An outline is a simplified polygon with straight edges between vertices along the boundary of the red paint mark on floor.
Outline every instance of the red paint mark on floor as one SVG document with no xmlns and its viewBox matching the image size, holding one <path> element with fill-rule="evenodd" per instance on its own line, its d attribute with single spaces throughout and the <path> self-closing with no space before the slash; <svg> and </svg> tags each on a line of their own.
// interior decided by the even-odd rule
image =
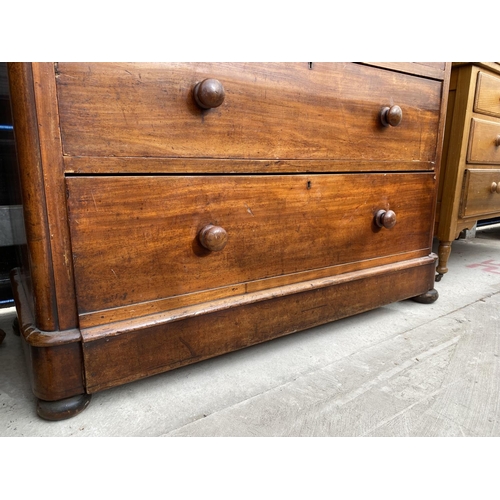
<svg viewBox="0 0 500 500">
<path fill-rule="evenodd" d="M 472 268 L 480 268 L 480 270 L 487 272 L 498 274 L 500 274 L 500 263 L 496 262 L 493 260 L 488 260 L 480 263 L 472 264 L 465 267 Z"/>
</svg>

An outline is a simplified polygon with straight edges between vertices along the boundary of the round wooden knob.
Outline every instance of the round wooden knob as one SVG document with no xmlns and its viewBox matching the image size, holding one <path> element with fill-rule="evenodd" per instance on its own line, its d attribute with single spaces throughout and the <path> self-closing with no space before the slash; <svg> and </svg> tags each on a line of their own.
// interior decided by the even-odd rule
<svg viewBox="0 0 500 500">
<path fill-rule="evenodd" d="M 206 109 L 215 108 L 219 106 L 223 103 L 225 96 L 224 87 L 219 80 L 208 78 L 196 84 L 193 91 L 194 97 L 196 102 L 201 108 Z"/>
<path fill-rule="evenodd" d="M 403 115 L 400 106 L 394 105 L 390 107 L 386 107 L 382 108 L 380 116 L 381 122 L 383 126 L 391 126 L 396 127 L 401 123 Z"/>
<path fill-rule="evenodd" d="M 396 215 L 394 211 L 390 210 L 386 211 L 387 210 L 379 210 L 375 216 L 375 222 L 378 227 L 383 227 L 387 229 L 390 229 L 395 226 L 396 222 Z"/>
<path fill-rule="evenodd" d="M 219 251 L 223 249 L 226 245 L 228 240 L 228 236 L 226 231 L 221 227 L 209 224 L 200 230 L 199 235 L 199 240 L 202 246 L 207 249 L 211 251 Z"/>
<path fill-rule="evenodd" d="M 492 182 L 490 187 L 490 191 L 491 193 L 495 193 L 498 187 L 498 184 L 496 182 Z"/>
<path fill-rule="evenodd" d="M 500 135 L 497 135 L 497 136 L 495 140 L 495 146 L 498 147 L 500 146 Z"/>
</svg>

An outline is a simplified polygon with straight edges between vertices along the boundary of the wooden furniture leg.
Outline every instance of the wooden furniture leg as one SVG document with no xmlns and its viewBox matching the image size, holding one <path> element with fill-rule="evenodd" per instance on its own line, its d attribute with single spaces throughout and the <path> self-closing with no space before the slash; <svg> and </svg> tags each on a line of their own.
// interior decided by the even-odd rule
<svg viewBox="0 0 500 500">
<path fill-rule="evenodd" d="M 25 355 L 33 392 L 38 401 L 37 412 L 40 417 L 49 420 L 62 420 L 76 415 L 82 411 L 88 406 L 91 396 L 86 393 L 83 372 L 83 356 L 81 344 L 81 336 L 79 330 L 73 329 L 61 331 L 43 331 L 36 327 L 29 305 L 24 283 L 21 279 L 19 269 L 15 268 L 11 273 L 12 290 L 16 302 L 17 318 L 13 324 L 14 333 L 18 332 Z"/>
<path fill-rule="evenodd" d="M 38 398 L 37 405 L 37 414 L 45 420 L 56 421 L 67 419 L 75 416 L 80 413 L 89 405 L 91 398 L 91 394 L 83 394 L 64 399 L 55 401 L 45 401 Z"/>
<path fill-rule="evenodd" d="M 429 291 L 417 296 L 412 298 L 413 301 L 424 304 L 429 304 L 433 303 L 438 299 L 439 295 L 436 289 L 431 289 Z"/>
<path fill-rule="evenodd" d="M 438 257 L 439 259 L 437 269 L 437 275 L 435 281 L 440 281 L 444 274 L 448 272 L 448 268 L 447 265 L 449 257 L 451 251 L 451 247 L 452 241 L 443 241 L 439 240 Z"/>
</svg>

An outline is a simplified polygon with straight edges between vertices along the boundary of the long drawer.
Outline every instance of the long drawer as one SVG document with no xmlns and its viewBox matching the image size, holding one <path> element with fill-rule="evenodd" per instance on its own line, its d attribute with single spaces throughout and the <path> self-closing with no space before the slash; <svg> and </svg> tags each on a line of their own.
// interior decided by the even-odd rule
<svg viewBox="0 0 500 500">
<path fill-rule="evenodd" d="M 57 90 L 63 149 L 68 156 L 193 158 L 359 160 L 415 162 L 435 162 L 442 82 L 358 64 L 346 63 L 290 63 L 143 63 L 137 64 L 59 63 L 57 67 Z M 216 79 L 224 89 L 224 100 L 217 108 L 203 109 L 197 105 L 195 87 L 207 79 Z M 402 120 L 397 124 L 382 126 L 381 111 L 394 106 L 401 108 Z"/>
<path fill-rule="evenodd" d="M 390 257 L 385 262 L 403 260 L 406 253 L 429 248 L 429 226 L 432 216 L 435 179 L 431 173 L 397 174 L 359 175 L 361 174 L 323 175 L 232 176 L 135 176 L 67 177 L 69 216 L 78 308 L 83 313 L 182 295 L 197 301 L 195 292 L 233 286 L 235 293 L 244 293 L 252 282 L 350 263 Z M 217 231 L 213 232 L 215 247 L 201 237 L 211 227 L 220 228 L 228 238 L 223 249 L 217 248 Z M 380 210 L 396 214 L 396 224 L 379 227 L 374 219 Z"/>
</svg>

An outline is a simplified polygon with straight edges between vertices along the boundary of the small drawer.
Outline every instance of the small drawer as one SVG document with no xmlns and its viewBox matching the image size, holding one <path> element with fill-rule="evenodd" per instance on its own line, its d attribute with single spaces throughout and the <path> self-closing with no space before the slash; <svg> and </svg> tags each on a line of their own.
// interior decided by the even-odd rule
<svg viewBox="0 0 500 500">
<path fill-rule="evenodd" d="M 469 163 L 473 163 L 500 164 L 500 122 L 487 121 L 473 118 L 471 125 L 467 161 Z"/>
<path fill-rule="evenodd" d="M 500 213 L 500 169 L 467 169 L 465 172 L 462 201 L 460 213 L 460 217 L 473 217 L 486 216 L 491 214 Z"/>
<path fill-rule="evenodd" d="M 477 78 L 477 84 L 473 111 L 479 113 L 481 113 L 497 117 L 500 117 L 500 78 L 488 74 L 480 71 Z"/>
<path fill-rule="evenodd" d="M 77 176 L 67 178 L 68 205 L 78 307 L 82 313 L 184 295 L 225 287 L 234 287 L 234 294 L 243 293 L 251 282 L 362 261 L 386 258 L 385 262 L 403 260 L 406 253 L 429 248 L 429 223 L 432 219 L 435 182 L 433 173 L 395 174 L 284 175 L 268 176 L 112 176 L 95 177 Z M 375 222 L 380 210 L 387 212 L 385 221 Z M 391 212 L 396 215 L 396 224 L 391 228 Z"/>
<path fill-rule="evenodd" d="M 442 87 L 443 82 L 353 63 L 257 63 L 173 63 L 107 64 L 59 63 L 57 69 L 57 89 L 64 154 L 72 156 L 189 158 L 282 160 L 293 159 L 431 162 L 435 160 Z M 392 117 L 388 122 L 380 116 L 390 107 Z M 205 110 L 202 106 L 216 106 Z"/>
</svg>

